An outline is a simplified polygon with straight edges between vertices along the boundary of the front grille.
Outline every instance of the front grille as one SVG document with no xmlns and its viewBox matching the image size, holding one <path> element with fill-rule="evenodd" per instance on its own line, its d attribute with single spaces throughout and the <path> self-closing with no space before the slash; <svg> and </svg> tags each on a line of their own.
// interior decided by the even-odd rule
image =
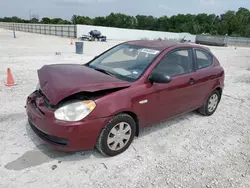
<svg viewBox="0 0 250 188">
<path fill-rule="evenodd" d="M 56 107 L 52 105 L 50 105 L 49 100 L 47 98 L 40 89 L 35 91 L 36 92 L 36 96 L 40 98 L 41 96 L 44 100 L 45 107 L 49 108 L 47 109 L 52 109 L 52 110 L 56 109 Z"/>
<path fill-rule="evenodd" d="M 41 90 L 39 89 L 40 90 L 36 90 L 36 96 L 39 97 L 45 97 Z"/>
<path fill-rule="evenodd" d="M 50 102 L 49 101 L 47 98 L 40 89 L 38 90 L 36 90 L 36 96 L 40 98 L 41 97 L 43 97 L 46 102 Z"/>
<path fill-rule="evenodd" d="M 63 138 L 59 138 L 54 136 L 49 135 L 43 132 L 36 128 L 34 124 L 29 120 L 29 122 L 30 126 L 35 133 L 43 139 L 55 145 L 66 146 L 68 145 L 68 140 Z"/>
</svg>

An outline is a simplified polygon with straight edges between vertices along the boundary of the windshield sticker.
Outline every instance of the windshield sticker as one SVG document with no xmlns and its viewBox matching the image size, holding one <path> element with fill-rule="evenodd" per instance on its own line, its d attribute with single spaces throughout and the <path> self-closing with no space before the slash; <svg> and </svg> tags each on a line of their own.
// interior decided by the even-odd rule
<svg viewBox="0 0 250 188">
<path fill-rule="evenodd" d="M 139 73 L 137 71 L 133 71 L 132 73 L 137 75 Z"/>
<path fill-rule="evenodd" d="M 140 51 L 146 53 L 150 54 L 154 54 L 155 55 L 159 53 L 160 51 L 146 48 L 145 48 Z"/>
</svg>

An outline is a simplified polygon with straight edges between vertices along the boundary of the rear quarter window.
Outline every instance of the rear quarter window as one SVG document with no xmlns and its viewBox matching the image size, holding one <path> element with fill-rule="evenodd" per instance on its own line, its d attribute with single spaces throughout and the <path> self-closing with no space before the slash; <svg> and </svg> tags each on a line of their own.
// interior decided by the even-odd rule
<svg viewBox="0 0 250 188">
<path fill-rule="evenodd" d="M 208 52 L 201 50 L 196 49 L 195 51 L 196 53 L 197 64 L 197 68 L 200 69 L 208 67 L 212 65 L 213 63 L 213 56 L 208 53 Z"/>
<path fill-rule="evenodd" d="M 219 60 L 215 57 L 214 56 L 214 61 L 216 66 L 220 66 L 220 64 Z"/>
</svg>

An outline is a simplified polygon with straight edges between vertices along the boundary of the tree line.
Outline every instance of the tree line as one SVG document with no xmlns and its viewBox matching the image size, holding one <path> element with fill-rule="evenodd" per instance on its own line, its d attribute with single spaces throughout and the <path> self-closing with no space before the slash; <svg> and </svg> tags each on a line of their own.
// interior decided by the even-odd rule
<svg viewBox="0 0 250 188">
<path fill-rule="evenodd" d="M 80 24 L 113 27 L 134 29 L 151 30 L 157 31 L 180 32 L 187 32 L 193 34 L 201 34 L 203 33 L 213 35 L 226 35 L 240 37 L 250 37 L 250 10 L 241 7 L 236 11 L 229 10 L 223 14 L 218 15 L 201 13 L 196 15 L 192 14 L 180 14 L 169 17 L 165 16 L 159 17 L 158 18 L 151 16 L 141 15 L 131 16 L 120 13 L 111 13 L 110 15 L 103 17 L 100 16 L 93 18 L 86 16 L 73 15 L 71 20 L 66 20 L 59 18 L 53 18 L 45 17 L 40 20 L 33 18 L 29 20 L 22 19 L 17 17 L 8 17 L 0 18 L 0 22 L 32 23 L 51 24 Z"/>
</svg>

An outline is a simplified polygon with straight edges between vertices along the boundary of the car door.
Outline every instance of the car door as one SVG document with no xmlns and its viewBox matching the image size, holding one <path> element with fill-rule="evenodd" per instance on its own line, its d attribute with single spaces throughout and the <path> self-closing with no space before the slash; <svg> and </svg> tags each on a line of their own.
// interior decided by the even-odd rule
<svg viewBox="0 0 250 188">
<path fill-rule="evenodd" d="M 203 49 L 195 48 L 193 49 L 194 53 L 195 67 L 196 70 L 193 76 L 194 80 L 195 80 L 194 89 L 196 91 L 194 94 L 196 99 L 197 105 L 198 106 L 199 106 L 203 105 L 204 101 L 205 101 L 207 96 L 212 92 L 212 90 L 216 84 L 216 80 L 217 76 L 212 65 L 214 60 L 213 55 L 208 51 Z"/>
<path fill-rule="evenodd" d="M 152 112 L 158 121 L 164 120 L 195 108 L 196 102 L 195 95 L 193 74 L 194 70 L 193 53 L 191 48 L 178 48 L 167 53 L 157 64 L 153 70 L 158 72 L 172 77 L 172 81 L 166 84 L 162 83 L 153 83 L 152 88 L 151 88 L 155 96 L 155 106 L 157 106 L 157 111 L 156 109 Z"/>
</svg>

